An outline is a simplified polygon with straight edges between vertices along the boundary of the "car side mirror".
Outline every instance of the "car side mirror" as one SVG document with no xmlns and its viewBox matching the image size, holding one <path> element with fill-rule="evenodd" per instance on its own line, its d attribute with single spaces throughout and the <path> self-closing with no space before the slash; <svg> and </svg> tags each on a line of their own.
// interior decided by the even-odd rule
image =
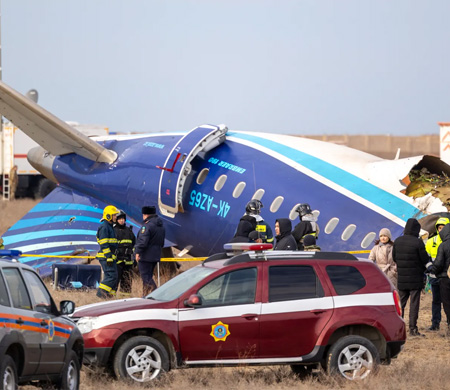
<svg viewBox="0 0 450 390">
<path fill-rule="evenodd" d="M 64 300 L 60 302 L 60 313 L 63 315 L 68 315 L 72 314 L 75 310 L 75 303 L 72 301 L 68 300 Z"/>
<path fill-rule="evenodd" d="M 198 307 L 202 305 L 202 301 L 200 297 L 196 294 L 192 294 L 188 299 L 184 301 L 184 305 L 188 307 Z"/>
</svg>

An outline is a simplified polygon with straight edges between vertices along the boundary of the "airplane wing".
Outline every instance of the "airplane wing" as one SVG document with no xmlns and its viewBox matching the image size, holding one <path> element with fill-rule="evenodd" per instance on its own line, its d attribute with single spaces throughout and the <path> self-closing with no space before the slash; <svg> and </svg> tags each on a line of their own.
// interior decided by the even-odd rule
<svg viewBox="0 0 450 390">
<path fill-rule="evenodd" d="M 117 154 L 113 151 L 105 148 L 85 135 L 79 132 L 60 119 L 50 113 L 28 98 L 19 93 L 2 82 L 0 82 L 0 112 L 31 138 L 54 156 L 75 153 L 88 159 L 99 162 L 111 163 L 116 160 Z"/>
</svg>

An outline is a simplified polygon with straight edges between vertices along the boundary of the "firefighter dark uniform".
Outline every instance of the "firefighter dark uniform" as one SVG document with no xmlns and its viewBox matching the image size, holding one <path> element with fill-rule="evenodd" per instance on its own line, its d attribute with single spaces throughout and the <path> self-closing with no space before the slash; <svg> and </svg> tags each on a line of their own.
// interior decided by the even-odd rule
<svg viewBox="0 0 450 390">
<path fill-rule="evenodd" d="M 126 225 L 126 214 L 122 211 L 117 217 L 117 222 L 114 226 L 114 230 L 116 235 L 118 247 L 117 250 L 117 260 L 118 282 L 120 285 L 120 291 L 127 294 L 131 294 L 132 278 L 132 271 L 134 260 L 132 256 L 136 238 L 132 230 L 132 227 Z M 119 223 L 120 218 L 124 218 L 124 224 Z"/>
<path fill-rule="evenodd" d="M 296 210 L 299 213 L 300 223 L 296 225 L 292 233 L 297 243 L 297 250 L 304 250 L 303 240 L 306 235 L 312 235 L 316 240 L 318 239 L 319 229 L 316 219 L 312 213 L 309 204 L 300 204 Z"/>
<path fill-rule="evenodd" d="M 106 206 L 103 213 L 102 223 L 97 232 L 97 241 L 100 247 L 96 257 L 98 259 L 103 270 L 104 276 L 97 291 L 97 296 L 101 298 L 106 298 L 114 296 L 118 281 L 116 261 L 117 240 L 115 234 L 114 229 L 112 225 L 119 211 L 115 206 Z"/>
<path fill-rule="evenodd" d="M 263 243 L 269 243 L 273 244 L 274 243 L 274 239 L 272 230 L 268 224 L 262 219 L 258 221 L 258 218 L 256 218 L 257 224 L 255 229 L 258 233 L 258 237 L 261 238 Z"/>
<path fill-rule="evenodd" d="M 138 233 L 136 241 L 135 250 L 136 258 L 143 283 L 143 292 L 145 296 L 157 287 L 153 279 L 153 274 L 156 264 L 160 261 L 161 255 L 161 251 L 164 246 L 165 234 L 165 229 L 162 221 L 156 213 L 156 208 L 153 206 L 143 206 L 142 211 L 144 222 Z"/>
</svg>

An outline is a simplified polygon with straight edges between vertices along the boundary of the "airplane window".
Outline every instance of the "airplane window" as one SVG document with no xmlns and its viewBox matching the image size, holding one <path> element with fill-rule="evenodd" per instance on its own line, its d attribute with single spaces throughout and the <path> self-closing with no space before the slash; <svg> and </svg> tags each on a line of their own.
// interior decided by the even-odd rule
<svg viewBox="0 0 450 390">
<path fill-rule="evenodd" d="M 263 189 L 258 189 L 254 194 L 252 198 L 250 199 L 256 199 L 261 200 L 265 192 L 265 190 Z"/>
<path fill-rule="evenodd" d="M 369 232 L 364 238 L 361 243 L 361 247 L 365 249 L 366 248 L 371 244 L 373 243 L 376 237 L 376 233 L 374 232 Z"/>
<path fill-rule="evenodd" d="M 347 226 L 342 234 L 341 239 L 345 241 L 347 241 L 353 234 L 356 229 L 356 225 L 352 224 L 351 224 Z"/>
<path fill-rule="evenodd" d="M 273 213 L 277 212 L 279 208 L 283 202 L 285 197 L 279 196 L 275 198 L 270 207 L 270 211 Z"/>
<path fill-rule="evenodd" d="M 227 179 L 227 176 L 225 175 L 221 175 L 217 180 L 214 187 L 215 191 L 220 191 L 223 187 Z"/>
<path fill-rule="evenodd" d="M 246 186 L 246 183 L 244 182 L 239 182 L 236 186 L 232 194 L 234 198 L 239 198 L 241 195 Z"/>
<path fill-rule="evenodd" d="M 197 184 L 201 185 L 205 180 L 209 172 L 209 170 L 208 168 L 204 168 L 198 175 L 196 180 Z"/>
<path fill-rule="evenodd" d="M 289 219 L 291 220 L 295 220 L 299 215 L 297 211 L 296 212 L 297 207 L 301 204 L 299 203 L 295 205 L 291 210 L 289 215 Z"/>
<path fill-rule="evenodd" d="M 325 231 L 326 234 L 331 234 L 334 230 L 338 224 L 339 223 L 339 219 L 334 217 L 335 218 L 330 219 L 330 220 L 325 227 L 324 231 Z"/>
</svg>

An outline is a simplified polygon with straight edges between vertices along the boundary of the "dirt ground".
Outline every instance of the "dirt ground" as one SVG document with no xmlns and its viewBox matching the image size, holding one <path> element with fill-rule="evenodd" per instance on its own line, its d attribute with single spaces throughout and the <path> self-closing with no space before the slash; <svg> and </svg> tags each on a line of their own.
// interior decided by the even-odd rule
<svg viewBox="0 0 450 390">
<path fill-rule="evenodd" d="M 331 389 L 374 390 L 383 389 L 402 390 L 445 389 L 449 388 L 448 378 L 450 371 L 450 338 L 445 329 L 435 332 L 430 332 L 425 329 L 430 326 L 431 310 L 431 294 L 422 294 L 418 326 L 420 332 L 424 333 L 425 337 L 409 337 L 404 349 L 397 359 L 393 360 L 391 365 L 381 367 L 378 374 L 365 380 L 363 384 L 359 382 L 354 383 L 329 377 L 320 372 L 302 381 L 292 374 L 288 366 L 251 367 L 243 366 L 232 368 L 196 368 L 171 371 L 158 383 L 149 387 L 168 389 L 222 389 L 226 390 L 255 388 L 262 389 L 295 389 L 300 390 L 315 389 L 320 390 Z M 7 202 L 0 202 L 0 235 L 31 209 L 37 202 L 32 200 L 24 199 Z M 142 386 L 124 384 L 98 372 L 93 373 L 83 368 L 80 390 L 97 390 L 102 387 L 110 390 L 141 389 Z M 51 281 L 47 280 L 49 288 L 58 304 L 60 300 L 69 299 L 74 300 L 77 306 L 97 301 L 94 291 L 87 292 L 69 291 L 53 291 Z M 141 287 L 137 278 L 134 283 L 133 296 L 141 296 Z M 191 263 L 183 263 L 183 269 L 195 265 Z M 34 389 L 28 385 L 25 389 Z"/>
</svg>

